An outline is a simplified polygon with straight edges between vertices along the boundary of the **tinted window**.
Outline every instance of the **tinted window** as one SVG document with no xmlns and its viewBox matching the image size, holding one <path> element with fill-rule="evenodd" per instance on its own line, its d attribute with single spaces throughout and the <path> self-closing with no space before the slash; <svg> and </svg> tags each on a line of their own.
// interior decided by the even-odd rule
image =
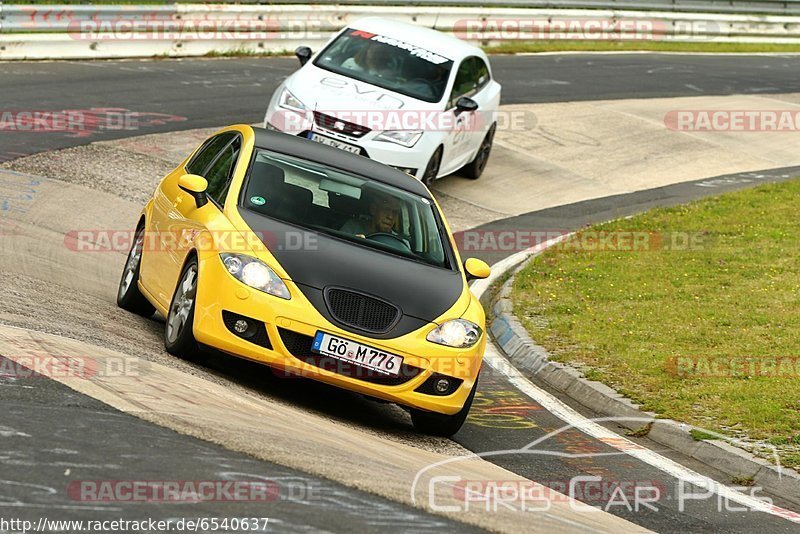
<svg viewBox="0 0 800 534">
<path fill-rule="evenodd" d="M 476 57 L 474 59 L 476 66 L 477 84 L 477 88 L 479 89 L 487 85 L 491 78 L 488 67 L 484 60 L 482 58 Z"/>
<path fill-rule="evenodd" d="M 440 267 L 450 268 L 451 249 L 431 201 L 408 192 L 317 163 L 259 149 L 253 161 L 242 201 L 242 207 L 314 231 L 396 255 Z"/>
<path fill-rule="evenodd" d="M 237 136 L 234 140 L 223 149 L 206 173 L 205 177 L 208 182 L 207 195 L 221 205 L 224 203 L 224 198 L 230 185 L 236 163 L 238 159 L 241 147 L 241 139 Z"/>
<path fill-rule="evenodd" d="M 484 61 L 480 58 L 473 56 L 463 60 L 458 70 L 449 102 L 449 107 L 453 107 L 458 99 L 463 96 L 473 96 L 478 90 L 486 85 L 490 79 L 488 68 Z"/>
<path fill-rule="evenodd" d="M 395 39 L 358 30 L 349 29 L 343 33 L 318 55 L 314 62 L 317 67 L 368 83 L 427 102 L 438 102 L 442 100 L 452 67 L 453 61 L 423 48 Z"/>
<path fill-rule="evenodd" d="M 195 155 L 190 162 L 185 166 L 188 173 L 206 177 L 205 173 L 209 165 L 213 162 L 215 158 L 220 152 L 237 134 L 230 132 L 226 132 L 208 140 Z"/>
</svg>

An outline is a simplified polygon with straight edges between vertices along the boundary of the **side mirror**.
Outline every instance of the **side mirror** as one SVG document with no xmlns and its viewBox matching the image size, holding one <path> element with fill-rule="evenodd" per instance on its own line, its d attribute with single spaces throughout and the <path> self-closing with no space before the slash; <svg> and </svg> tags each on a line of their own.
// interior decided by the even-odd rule
<svg viewBox="0 0 800 534">
<path fill-rule="evenodd" d="M 464 112 L 469 112 L 476 111 L 479 107 L 478 103 L 472 99 L 468 97 L 460 97 L 456 103 L 456 114 Z"/>
<path fill-rule="evenodd" d="M 197 208 L 202 207 L 208 203 L 207 193 L 208 183 L 206 179 L 200 176 L 191 174 L 185 174 L 179 178 L 178 185 L 180 189 L 190 194 L 194 198 Z"/>
<path fill-rule="evenodd" d="M 476 279 L 484 279 L 489 277 L 491 273 L 490 267 L 482 260 L 475 258 L 469 258 L 464 262 L 464 267 L 467 274 L 467 282 Z"/>
<path fill-rule="evenodd" d="M 299 61 L 302 67 L 308 62 L 312 55 L 312 50 L 307 46 L 301 46 L 295 49 L 295 54 Z"/>
</svg>

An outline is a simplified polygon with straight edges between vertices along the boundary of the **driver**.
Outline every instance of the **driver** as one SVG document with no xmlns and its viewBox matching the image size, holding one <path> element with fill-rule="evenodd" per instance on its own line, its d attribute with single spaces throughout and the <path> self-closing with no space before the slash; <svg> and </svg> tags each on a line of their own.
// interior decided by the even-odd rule
<svg viewBox="0 0 800 534">
<path fill-rule="evenodd" d="M 400 216 L 400 201 L 390 195 L 380 192 L 372 191 L 369 196 L 369 219 L 365 221 L 358 219 L 350 219 L 341 227 L 341 231 L 349 233 L 362 238 L 379 233 L 388 234 L 399 237 L 399 234 L 394 230 Z"/>
<path fill-rule="evenodd" d="M 365 47 L 361 48 L 353 57 L 349 58 L 342 63 L 343 67 L 380 77 L 392 77 L 394 73 L 391 50 L 387 46 L 372 42 L 368 42 Z"/>
</svg>

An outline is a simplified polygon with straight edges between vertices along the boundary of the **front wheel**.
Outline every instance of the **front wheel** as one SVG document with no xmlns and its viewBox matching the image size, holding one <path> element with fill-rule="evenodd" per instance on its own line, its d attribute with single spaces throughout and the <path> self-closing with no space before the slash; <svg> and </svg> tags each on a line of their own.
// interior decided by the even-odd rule
<svg viewBox="0 0 800 534">
<path fill-rule="evenodd" d="M 443 149 L 439 146 L 432 156 L 422 176 L 421 180 L 427 187 L 431 187 L 437 178 L 440 169 L 442 157 Z"/>
<path fill-rule="evenodd" d="M 461 410 L 455 414 L 451 415 L 440 414 L 428 412 L 411 408 L 411 414 L 412 422 L 416 430 L 422 433 L 434 436 L 446 437 L 450 437 L 457 433 L 463 425 L 469 413 L 477 389 L 478 383 L 477 378 L 472 389 Z"/>
<path fill-rule="evenodd" d="M 117 305 L 121 308 L 145 317 L 149 317 L 153 315 L 155 309 L 139 290 L 138 285 L 145 234 L 144 226 L 138 228 L 134 236 L 134 240 L 128 255 L 118 288 L 117 299 Z"/>
<path fill-rule="evenodd" d="M 475 157 L 472 162 L 463 167 L 460 174 L 471 179 L 478 179 L 484 171 L 490 155 L 493 144 L 493 141 L 496 129 L 496 124 L 493 124 L 485 136 Z"/>
<path fill-rule="evenodd" d="M 192 258 L 187 263 L 182 272 L 167 314 L 165 330 L 165 348 L 168 353 L 188 359 L 194 357 L 199 350 L 193 334 L 193 325 L 198 279 L 198 263 L 196 258 Z"/>
</svg>

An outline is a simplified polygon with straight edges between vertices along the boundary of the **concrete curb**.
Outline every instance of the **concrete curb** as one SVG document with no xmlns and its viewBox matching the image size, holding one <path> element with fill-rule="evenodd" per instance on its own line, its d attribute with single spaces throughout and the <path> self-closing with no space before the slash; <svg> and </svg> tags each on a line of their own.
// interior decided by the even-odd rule
<svg viewBox="0 0 800 534">
<path fill-rule="evenodd" d="M 493 318 L 490 326 L 490 330 L 496 344 L 517 369 L 530 378 L 568 396 L 572 400 L 601 415 L 619 419 L 618 423 L 632 431 L 640 431 L 649 425 L 646 436 L 653 441 L 701 462 L 736 479 L 752 481 L 753 485 L 800 505 L 800 474 L 790 468 L 778 467 L 736 446 L 728 439 L 695 440 L 690 432 L 694 430 L 707 432 L 687 424 L 667 419 L 658 419 L 654 413 L 641 411 L 637 404 L 604 384 L 584 378 L 578 369 L 550 360 L 548 351 L 536 343 L 512 312 L 511 289 L 516 274 L 539 254 L 532 255 L 514 268 L 512 275 L 503 285 L 491 305 Z"/>
</svg>

